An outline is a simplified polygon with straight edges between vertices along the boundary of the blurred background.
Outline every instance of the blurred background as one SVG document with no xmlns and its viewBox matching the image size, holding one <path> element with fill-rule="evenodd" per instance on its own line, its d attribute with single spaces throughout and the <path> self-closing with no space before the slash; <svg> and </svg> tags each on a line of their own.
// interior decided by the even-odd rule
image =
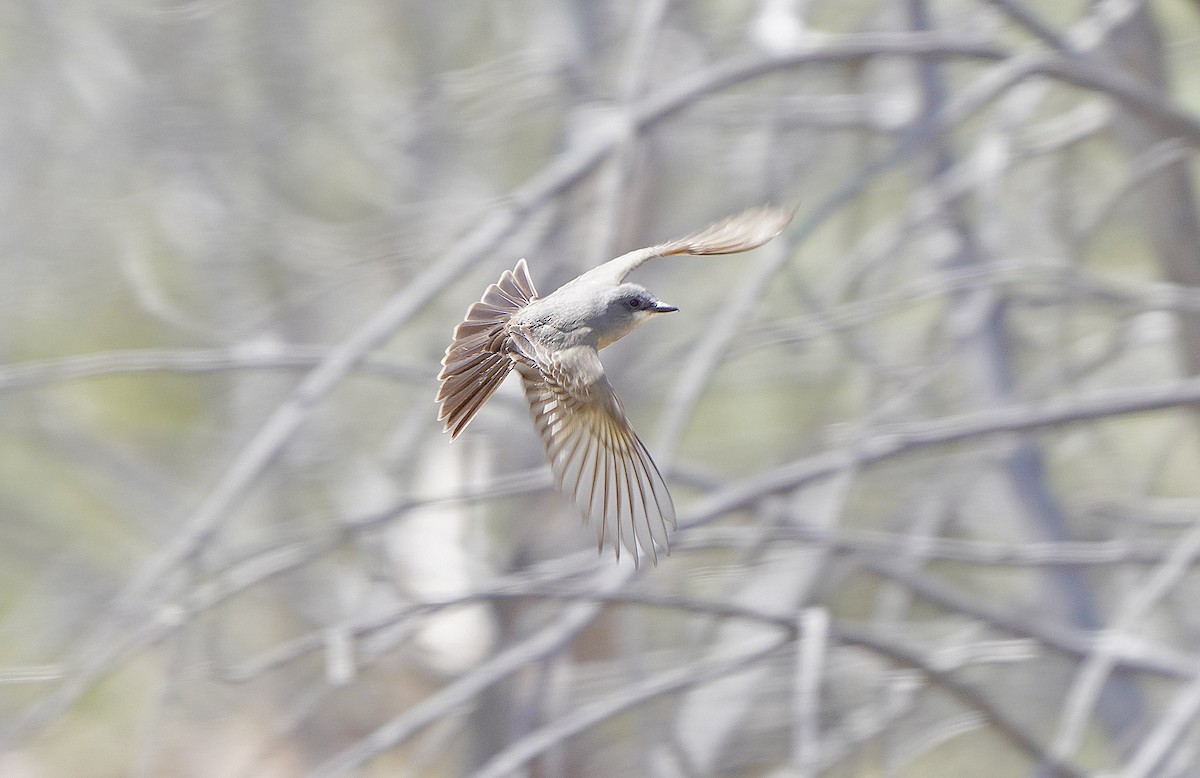
<svg viewBox="0 0 1200 778">
<path fill-rule="evenodd" d="M 1193 776 L 1200 773 L 1200 223 L 1193 180 L 1200 141 L 1200 5 L 1193 0 L 592 0 L 453 3 L 436 0 L 9 0 L 0 12 L 0 776 L 50 776 Z M 515 379 L 452 446 L 435 419 L 435 374 L 454 325 L 487 285 L 524 255 L 542 293 L 620 252 L 675 237 L 763 201 L 798 209 L 782 237 L 749 255 L 660 260 L 634 277 L 679 308 L 604 352 L 609 375 L 670 484 L 681 516 L 670 556 L 640 568 L 595 552 L 596 535 L 555 491 Z"/>
</svg>

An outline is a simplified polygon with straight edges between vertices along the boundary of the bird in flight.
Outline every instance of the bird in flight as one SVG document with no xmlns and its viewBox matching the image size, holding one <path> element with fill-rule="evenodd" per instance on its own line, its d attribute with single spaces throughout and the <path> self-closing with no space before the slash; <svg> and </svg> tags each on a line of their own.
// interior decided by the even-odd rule
<svg viewBox="0 0 1200 778">
<path fill-rule="evenodd" d="M 487 288 L 481 300 L 470 306 L 443 358 L 436 399 L 446 432 L 457 438 L 514 367 L 520 375 L 531 413 L 558 487 L 578 508 L 586 521 L 599 522 L 599 550 L 611 537 L 618 561 L 623 544 L 638 563 L 640 549 L 657 563 L 656 544 L 669 553 L 668 526 L 675 527 L 675 510 L 668 489 L 646 447 L 634 431 L 600 361 L 598 353 L 656 315 L 677 310 L 640 285 L 624 281 L 628 274 L 648 260 L 669 255 L 716 255 L 743 252 L 761 246 L 779 234 L 789 223 L 792 212 L 764 205 L 727 218 L 683 238 L 629 252 L 583 274 L 544 297 L 539 297 L 523 259 Z"/>
</svg>

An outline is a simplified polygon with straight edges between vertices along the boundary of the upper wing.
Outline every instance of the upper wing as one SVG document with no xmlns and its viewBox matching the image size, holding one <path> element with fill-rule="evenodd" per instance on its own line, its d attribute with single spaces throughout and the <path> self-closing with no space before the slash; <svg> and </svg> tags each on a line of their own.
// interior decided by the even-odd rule
<svg viewBox="0 0 1200 778">
<path fill-rule="evenodd" d="M 529 276 L 525 259 L 520 259 L 513 271 L 504 271 L 497 283 L 489 285 L 481 300 L 469 307 L 465 320 L 456 327 L 451 345 L 447 348 L 438 378 L 441 383 L 435 401 L 441 404 L 438 419 L 445 420 L 445 428 L 454 438 L 465 428 L 485 402 L 496 390 L 513 367 L 505 324 L 510 317 L 538 296 Z"/>
<path fill-rule="evenodd" d="M 648 260 L 658 257 L 681 254 L 702 255 L 716 255 L 743 252 L 759 247 L 780 234 L 793 218 L 794 212 L 765 204 L 733 215 L 677 240 L 633 251 L 616 258 L 587 273 L 620 284 L 630 272 Z"/>
<path fill-rule="evenodd" d="M 516 333 L 512 342 L 524 358 L 517 363 L 533 418 L 560 489 L 577 505 L 586 520 L 599 520 L 599 545 L 602 550 L 606 538 L 612 542 L 619 558 L 622 543 L 638 559 L 638 546 L 657 563 L 656 543 L 669 552 L 667 526 L 675 527 L 675 509 L 664 481 L 647 450 L 630 425 L 620 401 L 606 377 L 596 351 L 589 347 L 574 347 L 549 354 Z"/>
</svg>

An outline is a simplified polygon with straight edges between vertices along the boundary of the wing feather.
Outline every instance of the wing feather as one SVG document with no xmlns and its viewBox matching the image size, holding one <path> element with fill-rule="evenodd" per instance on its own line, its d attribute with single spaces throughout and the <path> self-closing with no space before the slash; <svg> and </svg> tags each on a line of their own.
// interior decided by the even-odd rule
<svg viewBox="0 0 1200 778">
<path fill-rule="evenodd" d="M 629 423 L 618 396 L 608 382 L 595 350 L 588 347 L 574 347 L 550 353 L 533 345 L 531 340 L 514 337 L 514 342 L 522 357 L 517 363 L 533 419 L 560 489 L 577 507 L 585 520 L 598 522 L 598 546 L 610 541 L 618 557 L 622 546 L 632 553 L 636 562 L 644 554 L 656 562 L 658 545 L 668 552 L 668 526 L 675 526 L 675 511 L 667 487 L 646 448 Z"/>
<path fill-rule="evenodd" d="M 619 284 L 631 272 L 645 262 L 660 257 L 684 254 L 701 256 L 739 253 L 756 248 L 770 241 L 786 228 L 793 216 L 793 211 L 765 205 L 727 217 L 685 237 L 626 253 L 590 271 L 587 275 Z"/>
</svg>

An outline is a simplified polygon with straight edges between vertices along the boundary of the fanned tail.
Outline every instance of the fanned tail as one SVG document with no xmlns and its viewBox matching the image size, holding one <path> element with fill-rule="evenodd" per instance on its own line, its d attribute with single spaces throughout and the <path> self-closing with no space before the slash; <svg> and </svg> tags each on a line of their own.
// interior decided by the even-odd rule
<svg viewBox="0 0 1200 778">
<path fill-rule="evenodd" d="M 480 301 L 469 306 L 465 320 L 456 327 L 451 345 L 447 348 L 438 378 L 441 383 L 435 400 L 441 405 L 437 419 L 445 421 L 445 431 L 450 432 L 452 439 L 462 432 L 486 401 L 496 390 L 513 367 L 505 325 L 511 316 L 537 298 L 536 290 L 529 276 L 525 259 L 520 259 L 513 271 L 504 271 L 498 282 L 489 286 Z"/>
</svg>

